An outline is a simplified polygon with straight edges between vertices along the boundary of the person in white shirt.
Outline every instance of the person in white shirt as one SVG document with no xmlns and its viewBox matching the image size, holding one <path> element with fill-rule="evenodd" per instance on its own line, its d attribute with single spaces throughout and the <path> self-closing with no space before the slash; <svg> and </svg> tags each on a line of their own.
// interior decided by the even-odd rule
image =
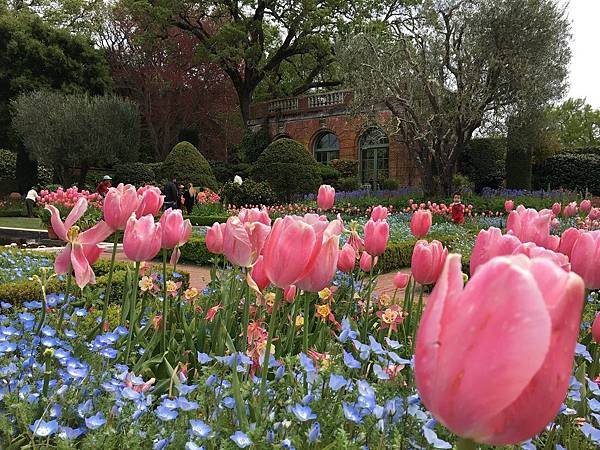
<svg viewBox="0 0 600 450">
<path fill-rule="evenodd" d="M 39 197 L 35 186 L 33 186 L 28 192 L 25 199 L 27 210 L 28 217 L 33 217 L 33 210 L 37 201 L 38 197 Z"/>
</svg>

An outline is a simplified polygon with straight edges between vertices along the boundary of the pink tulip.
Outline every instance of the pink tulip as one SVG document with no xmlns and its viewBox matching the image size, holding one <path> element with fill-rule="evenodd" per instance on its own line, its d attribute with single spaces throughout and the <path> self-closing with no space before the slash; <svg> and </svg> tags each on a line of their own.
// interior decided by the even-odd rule
<svg viewBox="0 0 600 450">
<path fill-rule="evenodd" d="M 563 212 L 563 216 L 566 217 L 573 217 L 577 215 L 578 211 L 577 203 L 575 202 L 571 202 L 564 208 Z"/>
<path fill-rule="evenodd" d="M 596 220 L 600 219 L 600 208 L 592 208 L 589 213 L 588 215 L 588 219 L 593 221 Z"/>
<path fill-rule="evenodd" d="M 491 226 L 488 230 L 481 230 L 478 235 L 473 248 L 470 260 L 470 272 L 471 276 L 476 272 L 477 268 L 494 257 L 499 256 L 510 255 L 521 243 L 518 238 L 510 234 L 503 235 L 500 229 Z"/>
<path fill-rule="evenodd" d="M 596 314 L 596 315 L 591 328 L 591 332 L 593 339 L 596 343 L 600 344 L 600 312 Z"/>
<path fill-rule="evenodd" d="M 566 255 L 552 251 L 543 247 L 540 247 L 533 243 L 530 242 L 521 244 L 513 251 L 513 255 L 523 254 L 530 258 L 546 258 L 551 260 L 564 270 L 569 272 L 571 269 L 569 259 Z"/>
<path fill-rule="evenodd" d="M 139 205 L 136 211 L 136 217 L 140 218 L 149 214 L 153 216 L 156 216 L 160 210 L 164 202 L 164 197 L 158 187 L 148 185 L 139 188 L 137 192 L 139 200 Z"/>
<path fill-rule="evenodd" d="M 263 291 L 270 283 L 270 282 L 265 272 L 264 267 L 263 256 L 261 255 L 257 260 L 253 267 L 251 272 L 251 276 L 260 291 Z"/>
<path fill-rule="evenodd" d="M 306 215 L 305 217 L 291 216 L 286 216 L 276 219 L 263 249 L 265 271 L 271 282 L 277 287 L 284 288 L 295 283 L 306 275 L 312 268 L 321 250 L 324 229 L 323 225 L 327 228 L 328 222 L 319 220 L 318 216 Z"/>
<path fill-rule="evenodd" d="M 138 219 L 133 214 L 129 219 L 126 226 L 123 241 L 123 250 L 125 254 L 130 260 L 139 262 L 152 260 L 160 251 L 162 239 L 161 223 L 154 223 L 154 218 L 151 214 L 147 214 Z"/>
<path fill-rule="evenodd" d="M 366 252 L 373 256 L 377 256 L 382 255 L 385 251 L 389 237 L 389 224 L 384 220 L 373 221 L 375 220 L 369 220 L 364 227 L 364 235 L 365 233 L 364 245 Z"/>
<path fill-rule="evenodd" d="M 570 227 L 564 231 L 560 239 L 560 243 L 558 249 L 559 252 L 566 255 L 570 258 L 572 249 L 575 243 L 580 236 L 584 232 L 581 230 L 576 228 Z"/>
<path fill-rule="evenodd" d="M 434 240 L 430 243 L 424 240 L 418 240 L 414 247 L 411 260 L 411 269 L 414 280 L 422 285 L 432 284 L 436 282 L 440 274 L 449 251 L 439 241 Z"/>
<path fill-rule="evenodd" d="M 432 224 L 432 213 L 428 210 L 419 209 L 414 212 L 410 224 L 410 228 L 413 235 L 418 239 L 422 238 L 426 236 Z"/>
<path fill-rule="evenodd" d="M 583 302 L 584 288 L 582 281 L 576 274 L 564 271 L 551 261 L 543 258 L 529 259 L 522 255 L 495 258 L 486 263 L 463 288 L 460 255 L 449 256 L 437 284 L 428 300 L 416 337 L 415 366 L 416 384 L 423 403 L 436 418 L 455 434 L 483 443 L 494 445 L 515 444 L 526 440 L 544 429 L 558 411 L 568 389 Z"/>
<path fill-rule="evenodd" d="M 318 191 L 317 200 L 317 204 L 320 209 L 325 210 L 331 209 L 333 207 L 335 200 L 335 189 L 329 185 L 321 185 Z"/>
<path fill-rule="evenodd" d="M 364 251 L 361 256 L 359 263 L 359 268 L 365 272 L 371 272 L 374 267 L 377 263 L 378 259 L 377 257 L 372 257 L 368 252 Z"/>
<path fill-rule="evenodd" d="M 290 285 L 284 289 L 284 299 L 289 303 L 293 302 L 295 298 L 297 291 L 297 289 L 295 285 Z"/>
<path fill-rule="evenodd" d="M 328 286 L 333 278 L 336 272 L 339 253 L 339 238 L 343 228 L 342 223 L 338 220 L 333 220 L 327 227 L 321 236 L 317 236 L 317 246 L 320 242 L 320 247 L 319 252 L 312 266 L 306 271 L 304 276 L 295 283 L 298 288 L 308 292 L 318 292 Z"/>
<path fill-rule="evenodd" d="M 95 275 L 91 266 L 100 256 L 102 249 L 97 245 L 109 236 L 114 231 L 105 221 L 101 221 L 82 233 L 75 224 L 83 215 L 87 209 L 88 203 L 85 198 L 80 198 L 75 206 L 70 212 L 64 222 L 61 220 L 59 211 L 52 204 L 45 207 L 51 214 L 51 224 L 54 231 L 59 238 L 67 243 L 66 247 L 55 257 L 55 273 L 64 274 L 73 270 L 77 285 L 82 289 L 88 284 L 95 284 Z"/>
<path fill-rule="evenodd" d="M 232 264 L 242 267 L 251 267 L 256 261 L 261 253 L 262 249 L 272 227 L 260 222 L 242 222 L 238 216 L 234 216 L 228 218 L 223 231 L 223 253 Z"/>
<path fill-rule="evenodd" d="M 506 200 L 504 204 L 505 211 L 508 213 L 510 213 L 514 208 L 514 201 L 512 200 Z"/>
<path fill-rule="evenodd" d="M 393 283 L 396 289 L 404 289 L 408 284 L 410 277 L 411 276 L 407 273 L 402 272 L 398 272 L 394 275 L 393 279 Z"/>
<path fill-rule="evenodd" d="M 583 200 L 582 200 L 579 207 L 581 211 L 582 211 L 587 214 L 589 213 L 592 207 L 592 204 L 590 200 L 589 199 L 585 199 Z"/>
<path fill-rule="evenodd" d="M 347 242 L 342 248 L 340 252 L 337 264 L 337 268 L 343 272 L 351 272 L 354 268 L 356 261 L 356 252 L 354 248 Z"/>
<path fill-rule="evenodd" d="M 180 209 L 173 210 L 170 208 L 163 214 L 160 219 L 162 237 L 161 246 L 164 249 L 174 249 L 171 256 L 170 262 L 172 265 L 176 265 L 180 256 L 180 246 L 184 245 L 189 239 L 193 231 L 190 219 L 184 220 Z"/>
<path fill-rule="evenodd" d="M 550 226 L 552 218 L 552 214 L 550 210 L 543 210 L 539 212 L 534 209 L 526 209 L 523 205 L 519 205 L 515 210 L 511 211 L 508 218 L 506 227 L 508 232 L 516 236 L 522 242 L 533 242 L 538 245 L 553 250 L 558 249 L 559 239 L 557 236 L 550 235 Z"/>
<path fill-rule="evenodd" d="M 600 289 L 600 264 L 597 263 L 600 261 L 600 230 L 583 233 L 577 240 L 571 249 L 571 269 L 583 278 L 585 284 L 588 289 Z"/>
<path fill-rule="evenodd" d="M 386 220 L 388 216 L 388 210 L 387 208 L 380 205 L 379 205 L 374 208 L 373 209 L 371 213 L 370 218 L 375 221 L 382 220 Z"/>
<path fill-rule="evenodd" d="M 105 222 L 114 230 L 124 230 L 126 224 L 132 213 L 135 212 L 139 205 L 138 196 L 135 187 L 129 184 L 125 185 L 121 183 L 116 187 L 111 187 L 105 197 L 103 205 L 103 214 Z"/>
<path fill-rule="evenodd" d="M 561 213 L 562 207 L 560 203 L 556 202 L 552 205 L 552 206 L 551 210 L 554 215 L 557 216 Z"/>
<path fill-rule="evenodd" d="M 212 226 L 207 229 L 205 240 L 205 244 L 209 252 L 216 254 L 223 254 L 223 233 L 225 225 L 221 223 L 215 222 Z"/>
<path fill-rule="evenodd" d="M 239 213 L 238 216 L 241 222 L 245 223 L 248 222 L 259 222 L 270 227 L 271 223 L 271 219 L 268 212 L 267 208 L 264 207 L 260 209 L 258 208 L 246 209 L 248 208 L 242 208 Z"/>
</svg>

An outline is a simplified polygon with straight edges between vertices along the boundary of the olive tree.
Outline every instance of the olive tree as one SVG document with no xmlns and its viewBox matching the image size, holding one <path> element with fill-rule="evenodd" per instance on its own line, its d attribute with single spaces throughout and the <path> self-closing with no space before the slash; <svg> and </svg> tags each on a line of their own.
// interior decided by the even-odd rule
<svg viewBox="0 0 600 450">
<path fill-rule="evenodd" d="M 348 84 L 354 91 L 354 106 L 362 115 L 367 111 L 387 111 L 385 126 L 395 138 L 405 143 L 422 174 L 423 189 L 429 193 L 450 192 L 459 157 L 475 132 L 491 118 L 506 117 L 518 111 L 541 107 L 564 92 L 570 54 L 568 43 L 570 25 L 558 0 L 426 0 L 416 5 L 399 7 L 376 32 L 365 31 L 355 34 L 338 47 L 338 55 L 346 71 Z"/>
</svg>

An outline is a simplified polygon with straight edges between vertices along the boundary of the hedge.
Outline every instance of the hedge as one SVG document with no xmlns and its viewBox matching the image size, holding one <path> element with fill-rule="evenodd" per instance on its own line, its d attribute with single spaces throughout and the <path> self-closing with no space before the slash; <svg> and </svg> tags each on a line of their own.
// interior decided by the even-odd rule
<svg viewBox="0 0 600 450">
<path fill-rule="evenodd" d="M 20 280 L 12 282 L 6 283 L 0 285 L 0 300 L 16 305 L 20 304 L 25 301 L 38 300 L 42 299 L 42 292 L 39 283 L 31 280 Z M 123 294 L 127 263 L 117 261 L 113 275 L 113 281 L 111 298 L 115 299 L 121 299 Z M 92 285 L 92 289 L 105 288 L 108 281 L 108 270 L 111 262 L 107 260 L 101 260 L 93 266 L 96 274 L 96 284 Z M 66 282 L 53 278 L 48 284 L 46 293 L 64 292 L 66 288 Z M 181 275 L 182 289 L 189 287 L 189 273 L 180 270 L 176 271 Z M 79 294 L 77 286 L 73 282 L 71 293 L 75 294 Z M 154 265 L 153 270 L 162 272 L 162 265 Z M 167 270 L 168 278 L 173 274 L 172 269 Z"/>
<path fill-rule="evenodd" d="M 542 188 L 548 188 L 555 189 L 559 188 L 584 191 L 587 188 L 593 195 L 600 195 L 600 158 L 600 154 L 588 153 L 563 153 L 548 158 L 536 168 L 535 179 L 537 184 Z"/>
<path fill-rule="evenodd" d="M 226 222 L 229 216 L 223 215 L 215 215 L 205 216 L 191 215 L 189 216 L 185 216 L 186 219 L 189 219 L 193 226 L 212 226 L 215 222 L 222 223 Z"/>
<path fill-rule="evenodd" d="M 210 253 L 206 247 L 204 237 L 193 236 L 184 246 L 181 247 L 181 253 L 180 262 L 182 263 L 198 265 L 207 265 L 211 264 L 211 260 L 217 256 L 217 255 Z"/>
<path fill-rule="evenodd" d="M 484 187 L 497 188 L 501 187 L 504 181 L 505 175 L 506 145 L 506 138 L 477 138 L 471 140 L 462 156 L 461 172 L 465 175 L 473 182 L 476 192 L 480 192 Z"/>
</svg>

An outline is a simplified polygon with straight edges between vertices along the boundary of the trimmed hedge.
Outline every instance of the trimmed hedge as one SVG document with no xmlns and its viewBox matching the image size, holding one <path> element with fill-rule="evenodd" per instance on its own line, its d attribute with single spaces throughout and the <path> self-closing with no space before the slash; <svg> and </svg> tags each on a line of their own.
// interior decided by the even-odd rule
<svg viewBox="0 0 600 450">
<path fill-rule="evenodd" d="M 209 265 L 212 259 L 218 256 L 209 252 L 206 247 L 204 237 L 193 236 L 186 244 L 180 248 L 181 252 L 180 262 L 189 264 L 200 265 Z"/>
<path fill-rule="evenodd" d="M 114 174 L 115 182 L 118 183 L 131 184 L 135 186 L 142 186 L 148 183 L 154 182 L 157 178 L 155 173 L 148 164 L 138 162 L 124 163 L 114 166 Z"/>
<path fill-rule="evenodd" d="M 210 166 L 208 162 L 195 146 L 186 141 L 182 141 L 175 146 L 166 158 L 162 166 L 162 176 L 168 180 L 176 179 L 180 182 L 185 183 L 191 182 L 197 187 L 216 189 L 217 183 Z"/>
<path fill-rule="evenodd" d="M 20 280 L 12 282 L 6 283 L 0 285 L 0 300 L 16 305 L 20 304 L 24 301 L 39 300 L 42 298 L 42 293 L 39 283 L 31 280 Z M 115 271 L 113 274 L 113 281 L 111 298 L 121 300 L 123 293 L 127 263 L 118 261 L 115 265 Z M 91 286 L 94 289 L 105 289 L 108 282 L 108 270 L 110 266 L 110 261 L 106 260 L 100 260 L 93 267 L 96 274 L 96 284 Z M 66 288 L 66 282 L 53 278 L 48 284 L 46 293 L 64 292 Z M 180 270 L 176 271 L 181 275 L 182 289 L 189 287 L 189 273 Z M 73 281 L 71 294 L 79 294 L 79 290 Z M 152 270 L 162 272 L 162 265 L 154 265 Z M 172 269 L 168 269 L 167 273 L 170 278 L 173 272 Z"/>
<path fill-rule="evenodd" d="M 480 192 L 484 187 L 497 188 L 501 187 L 505 178 L 506 142 L 506 138 L 477 138 L 470 141 L 462 157 L 461 172 L 469 178 L 474 184 L 475 191 Z"/>
<path fill-rule="evenodd" d="M 231 181 L 224 184 L 220 192 L 220 195 L 224 203 L 231 204 L 238 206 L 251 205 L 271 205 L 277 203 L 277 198 L 268 182 L 255 181 L 251 179 L 244 179 L 242 185 L 240 185 Z"/>
<path fill-rule="evenodd" d="M 600 195 L 600 154 L 590 153 L 563 153 L 548 158 L 536 168 L 536 183 L 542 188 L 547 188 L 556 189 L 561 188 L 571 190 L 578 190 L 582 191 L 587 188 L 593 195 Z"/>
<path fill-rule="evenodd" d="M 229 217 L 225 215 L 218 215 L 220 216 L 215 215 L 205 216 L 191 215 L 189 216 L 185 216 L 186 219 L 189 219 L 193 226 L 212 226 L 216 222 L 221 223 L 225 223 Z"/>
</svg>

